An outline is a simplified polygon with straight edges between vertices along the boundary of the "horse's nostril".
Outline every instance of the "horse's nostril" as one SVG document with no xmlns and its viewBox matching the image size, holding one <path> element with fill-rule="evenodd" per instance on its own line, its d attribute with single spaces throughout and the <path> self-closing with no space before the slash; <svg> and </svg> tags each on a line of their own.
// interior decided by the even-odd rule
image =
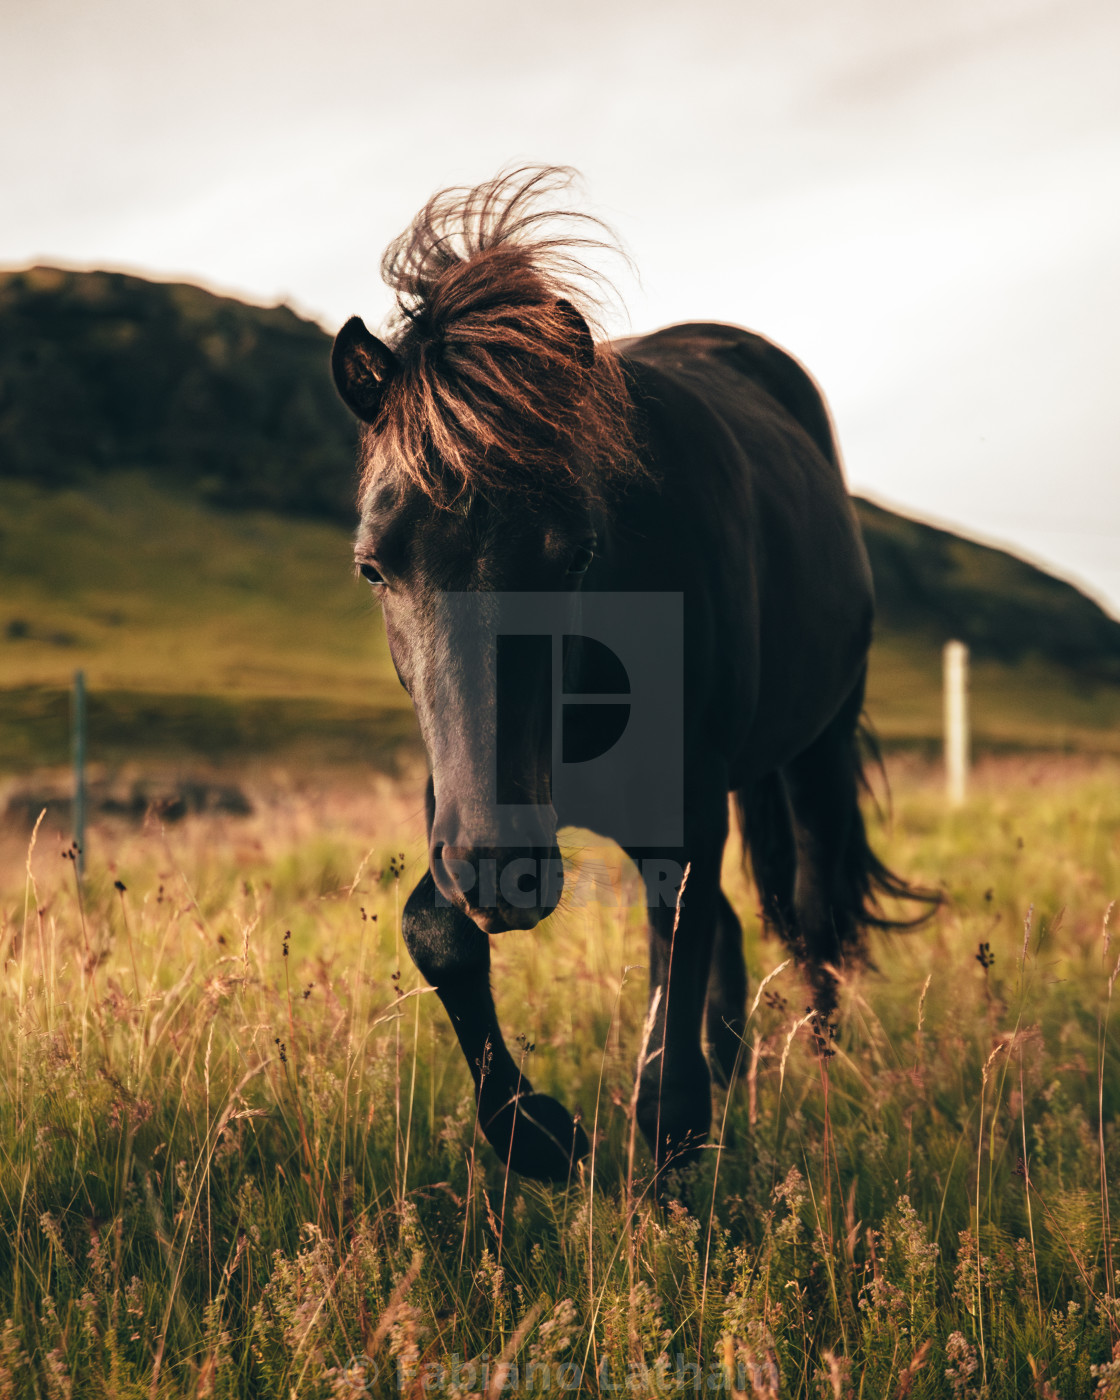
<svg viewBox="0 0 1120 1400">
<path fill-rule="evenodd" d="M 474 864 L 468 857 L 468 853 L 460 847 L 449 846 L 442 840 L 433 841 L 431 849 L 431 866 L 438 883 L 441 877 L 445 883 L 445 888 L 450 895 L 452 891 L 467 896 L 477 883 L 477 872 Z"/>
</svg>

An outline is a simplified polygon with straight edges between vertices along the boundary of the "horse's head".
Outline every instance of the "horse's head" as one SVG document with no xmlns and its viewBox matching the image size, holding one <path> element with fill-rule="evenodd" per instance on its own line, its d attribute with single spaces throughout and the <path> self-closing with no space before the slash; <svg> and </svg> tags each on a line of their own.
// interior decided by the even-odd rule
<svg viewBox="0 0 1120 1400">
<path fill-rule="evenodd" d="M 534 926 L 559 899 L 562 877 L 551 785 L 553 750 L 553 636 L 574 630 L 575 595 L 595 549 L 588 510 L 541 512 L 514 498 L 495 501 L 477 497 L 454 511 L 436 506 L 416 487 L 381 481 L 366 491 L 355 554 L 358 567 L 381 602 L 389 647 L 399 677 L 412 698 L 431 765 L 429 854 L 432 876 L 443 897 L 464 908 L 485 932 Z M 509 605 L 525 599 L 528 612 L 510 622 Z M 506 627 L 533 626 L 543 612 L 537 633 L 509 633 Z"/>
<path fill-rule="evenodd" d="M 400 316 L 384 343 L 353 317 L 337 336 L 331 362 L 340 395 L 362 423 L 363 475 L 356 563 L 381 600 L 393 663 L 414 704 L 432 768 L 429 802 L 431 871 L 439 891 L 487 932 L 533 926 L 559 899 L 562 871 L 552 799 L 553 675 L 595 547 L 595 524 L 608 474 L 623 475 L 633 462 L 622 375 L 609 349 L 600 349 L 544 254 L 580 240 L 518 241 L 536 216 L 525 213 L 540 177 L 533 177 L 521 201 L 472 192 L 472 205 L 431 205 L 387 253 L 382 273 L 398 293 Z M 531 594 L 549 615 L 543 629 L 509 620 L 502 610 Z"/>
</svg>

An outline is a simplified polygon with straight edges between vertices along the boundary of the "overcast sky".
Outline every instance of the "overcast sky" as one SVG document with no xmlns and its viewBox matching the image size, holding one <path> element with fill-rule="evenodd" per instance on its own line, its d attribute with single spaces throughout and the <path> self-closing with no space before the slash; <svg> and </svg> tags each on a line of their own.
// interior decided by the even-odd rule
<svg viewBox="0 0 1120 1400">
<path fill-rule="evenodd" d="M 830 397 L 854 490 L 1022 551 L 1086 585 L 1120 617 L 1120 9 L 1112 0 L 695 0 L 695 4 L 560 0 L 547 9 L 503 0 L 362 6 L 351 0 L 181 0 L 175 7 L 138 0 L 6 0 L 0 49 L 0 263 L 113 267 L 193 281 L 267 304 L 284 299 L 333 330 L 353 310 L 376 323 L 389 305 L 376 273 L 381 250 L 436 187 L 485 179 L 513 160 L 573 164 L 583 172 L 587 205 L 618 229 L 641 278 L 620 278 L 632 331 L 696 317 L 740 322 L 775 338 L 807 363 Z"/>
</svg>

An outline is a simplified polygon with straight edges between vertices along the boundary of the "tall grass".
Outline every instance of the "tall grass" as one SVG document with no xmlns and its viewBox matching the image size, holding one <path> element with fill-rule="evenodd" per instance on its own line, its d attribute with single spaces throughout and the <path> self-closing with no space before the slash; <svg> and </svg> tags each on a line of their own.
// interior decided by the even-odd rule
<svg viewBox="0 0 1120 1400">
<path fill-rule="evenodd" d="M 1018 763 L 991 768 L 965 811 L 946 812 L 935 783 L 919 769 L 896 774 L 893 822 L 875 836 L 898 869 L 945 886 L 950 901 L 932 930 L 875 945 L 876 972 L 845 979 L 838 1037 L 815 1035 L 795 969 L 760 932 L 752 894 L 730 853 L 725 881 L 745 921 L 754 1000 L 735 1088 L 716 1097 L 712 1143 L 679 1203 L 656 1204 L 648 1154 L 634 1130 L 633 1069 L 645 1041 L 644 942 L 636 876 L 610 851 L 581 856 L 622 899 L 567 909 L 538 931 L 495 939 L 495 984 L 504 1025 L 536 1087 L 578 1107 L 595 1145 L 579 1179 L 564 1191 L 510 1177 L 478 1133 L 469 1079 L 442 1011 L 401 954 L 400 905 L 423 860 L 420 820 L 412 793 L 274 789 L 249 821 L 94 829 L 83 890 L 57 833 L 7 839 L 1 854 L 0 1397 L 300 1395 L 702 1394 L 835 1397 L 1120 1396 L 1120 1306 L 1116 1286 L 1117 1067 L 1112 1005 L 1120 960 L 1112 901 L 1120 896 L 1120 768 Z"/>
</svg>

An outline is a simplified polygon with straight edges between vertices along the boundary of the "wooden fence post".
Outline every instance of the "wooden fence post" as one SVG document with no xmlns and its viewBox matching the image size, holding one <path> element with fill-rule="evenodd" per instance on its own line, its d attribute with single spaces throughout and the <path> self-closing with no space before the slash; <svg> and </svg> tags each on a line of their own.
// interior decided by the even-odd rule
<svg viewBox="0 0 1120 1400">
<path fill-rule="evenodd" d="M 968 693 L 968 648 L 964 643 L 954 640 L 946 643 L 943 652 L 944 696 L 944 743 L 947 797 L 952 806 L 962 805 L 966 799 L 970 752 Z"/>
</svg>

